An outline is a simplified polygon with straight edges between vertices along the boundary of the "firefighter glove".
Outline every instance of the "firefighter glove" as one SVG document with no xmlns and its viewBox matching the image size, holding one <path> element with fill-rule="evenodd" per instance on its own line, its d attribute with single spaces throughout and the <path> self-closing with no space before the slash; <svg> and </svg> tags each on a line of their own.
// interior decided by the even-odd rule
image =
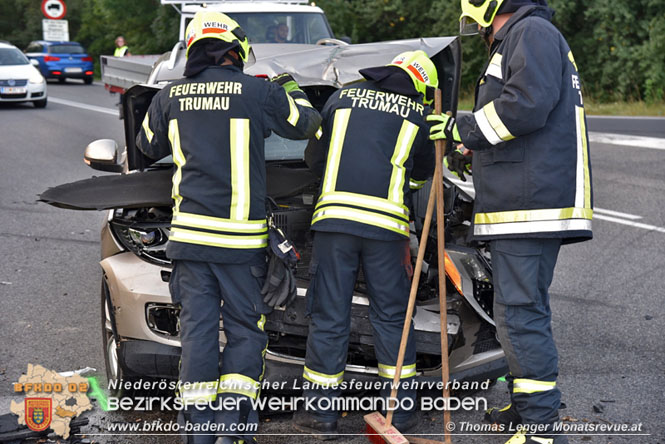
<svg viewBox="0 0 665 444">
<path fill-rule="evenodd" d="M 281 230 L 273 226 L 269 227 L 269 245 L 268 249 L 269 261 L 266 278 L 261 293 L 264 298 L 264 302 L 271 307 L 286 307 L 295 299 L 297 292 L 295 273 L 295 269 L 298 259 L 298 255 L 293 245 L 286 237 Z"/>
<path fill-rule="evenodd" d="M 429 138 L 432 140 L 451 139 L 456 142 L 461 142 L 461 140 L 456 123 L 455 118 L 446 114 L 435 114 L 427 115 L 426 119 L 431 125 Z"/>
<path fill-rule="evenodd" d="M 287 93 L 290 93 L 294 91 L 302 91 L 295 80 L 290 74 L 286 73 L 282 73 L 270 79 L 272 82 L 276 83 L 284 88 Z"/>
<path fill-rule="evenodd" d="M 462 150 L 459 147 L 445 156 L 444 160 L 444 164 L 455 176 L 459 177 L 462 181 L 466 181 L 465 174 L 471 175 L 471 163 L 472 155 L 470 154 L 464 155 Z"/>
</svg>

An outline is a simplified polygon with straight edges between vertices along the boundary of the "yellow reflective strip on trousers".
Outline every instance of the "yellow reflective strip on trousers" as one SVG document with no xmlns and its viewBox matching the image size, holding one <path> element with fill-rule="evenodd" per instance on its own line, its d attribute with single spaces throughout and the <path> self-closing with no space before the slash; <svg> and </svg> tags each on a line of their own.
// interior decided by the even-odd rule
<svg viewBox="0 0 665 444">
<path fill-rule="evenodd" d="M 174 201 L 174 211 L 178 211 L 183 197 L 179 194 L 179 186 L 182 179 L 182 170 L 186 163 L 186 159 L 182 151 L 180 140 L 178 123 L 177 119 L 172 119 L 169 123 L 168 137 L 171 144 L 174 162 L 176 165 L 176 170 L 172 179 L 172 197 Z"/>
<path fill-rule="evenodd" d="M 304 366 L 303 377 L 311 382 L 318 384 L 325 385 L 335 385 L 340 384 L 343 380 L 344 371 L 333 375 L 329 375 L 311 370 L 306 366 Z"/>
<path fill-rule="evenodd" d="M 572 208 L 550 209 L 522 210 L 487 213 L 477 213 L 474 218 L 474 224 L 495 224 L 515 222 L 547 221 L 573 219 L 591 219 L 593 214 L 593 210 L 588 208 Z"/>
<path fill-rule="evenodd" d="M 388 200 L 399 204 L 403 204 L 403 189 L 405 181 L 405 171 L 404 164 L 409 156 L 411 148 L 418 131 L 418 126 L 406 120 L 404 120 L 398 136 L 391 162 L 393 166 L 389 188 L 388 196 Z"/>
<path fill-rule="evenodd" d="M 218 393 L 233 393 L 243 395 L 256 400 L 260 387 L 260 383 L 247 376 L 240 374 L 234 373 L 232 374 L 226 374 L 219 377 L 219 384 Z"/>
<path fill-rule="evenodd" d="M 249 219 L 250 201 L 249 153 L 249 139 L 250 135 L 248 119 L 230 119 L 230 136 L 232 192 L 230 218 L 236 220 L 245 220 Z"/>
<path fill-rule="evenodd" d="M 183 383 L 179 386 L 178 393 L 179 397 L 187 404 L 199 401 L 214 401 L 217 397 L 218 383 L 217 379 L 216 381 Z"/>
<path fill-rule="evenodd" d="M 290 109 L 290 113 L 287 119 L 287 120 L 292 126 L 296 126 L 298 122 L 299 118 L 299 113 L 298 108 L 294 100 L 289 94 L 285 92 L 286 93 L 289 104 Z"/>
<path fill-rule="evenodd" d="M 392 366 L 381 364 L 378 365 L 379 373 L 379 377 L 390 378 L 394 378 L 396 369 L 396 366 Z M 400 379 L 410 378 L 411 377 L 416 376 L 416 364 L 411 364 L 409 365 L 404 365 L 401 370 Z"/>
<path fill-rule="evenodd" d="M 222 235 L 173 227 L 169 237 L 169 241 L 189 243 L 208 246 L 241 249 L 254 249 L 263 248 L 267 246 L 268 235 L 244 236 Z"/>
<path fill-rule="evenodd" d="M 146 113 L 142 124 L 142 127 L 146 135 L 148 142 L 151 143 L 153 139 L 154 135 L 153 131 L 150 129 L 149 122 L 149 113 Z"/>
<path fill-rule="evenodd" d="M 578 147 L 577 152 L 576 199 L 575 203 L 577 207 L 591 208 L 591 189 L 588 150 L 588 141 L 586 135 L 585 112 L 583 107 L 575 106 L 575 110 L 577 119 L 576 125 L 577 133 L 577 141 Z"/>
<path fill-rule="evenodd" d="M 409 235 L 409 226 L 407 222 L 401 221 L 388 216 L 353 208 L 336 206 L 330 206 L 316 210 L 313 216 L 312 223 L 328 219 L 339 219 L 352 221 L 374 226 L 392 231 L 408 237 Z"/>
<path fill-rule="evenodd" d="M 267 224 L 266 220 L 254 220 L 236 221 L 229 219 L 219 218 L 176 211 L 173 212 L 172 224 L 177 225 L 212 230 L 250 234 L 262 234 L 267 232 Z"/>
<path fill-rule="evenodd" d="M 542 381 L 527 379 L 515 379 L 513 382 L 513 393 L 536 393 L 553 390 L 556 386 L 556 381 Z"/>
<path fill-rule="evenodd" d="M 351 112 L 351 109 L 339 109 L 335 111 L 332 135 L 330 142 L 328 155 L 322 190 L 324 194 L 335 190 L 339 166 L 341 159 L 342 149 Z"/>
<path fill-rule="evenodd" d="M 384 212 L 392 214 L 404 220 L 408 221 L 409 211 L 405 205 L 396 203 L 383 198 L 355 193 L 335 191 L 321 195 L 315 208 L 318 209 L 324 205 L 331 204 L 353 205 Z"/>
<path fill-rule="evenodd" d="M 497 134 L 501 140 L 506 141 L 510 140 L 515 138 L 509 131 L 501 120 L 496 111 L 493 101 L 485 105 L 482 109 L 488 121 Z"/>
</svg>

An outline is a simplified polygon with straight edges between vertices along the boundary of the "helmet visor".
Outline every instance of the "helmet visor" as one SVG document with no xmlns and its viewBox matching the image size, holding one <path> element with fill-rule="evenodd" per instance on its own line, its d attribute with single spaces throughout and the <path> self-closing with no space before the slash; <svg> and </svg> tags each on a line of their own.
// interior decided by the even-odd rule
<svg viewBox="0 0 665 444">
<path fill-rule="evenodd" d="M 480 25 L 474 20 L 470 17 L 464 15 L 460 20 L 460 36 L 466 36 L 475 35 L 479 33 L 479 29 Z"/>
<path fill-rule="evenodd" d="M 253 50 L 250 46 L 249 53 L 245 62 L 244 63 L 244 67 L 247 68 L 255 64 L 256 62 L 256 58 Z"/>
</svg>

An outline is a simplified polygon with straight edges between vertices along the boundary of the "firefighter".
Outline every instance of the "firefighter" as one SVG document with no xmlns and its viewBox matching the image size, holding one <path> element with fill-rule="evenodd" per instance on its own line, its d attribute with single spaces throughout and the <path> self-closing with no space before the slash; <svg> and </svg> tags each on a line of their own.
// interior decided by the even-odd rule
<svg viewBox="0 0 665 444">
<path fill-rule="evenodd" d="M 370 300 L 369 317 L 373 330 L 374 346 L 380 376 L 387 384 L 393 379 L 408 299 L 412 271 L 409 246 L 409 214 L 407 199 L 411 183 L 420 188 L 434 169 L 434 152 L 425 117 L 438 83 L 436 67 L 422 50 L 401 53 L 388 65 L 359 71 L 367 81 L 342 88 L 331 96 L 322 110 L 323 124 L 319 139 L 310 141 L 306 153 L 306 159 L 311 169 L 322 176 L 320 195 L 313 214 L 312 229 L 315 233 L 310 273 L 312 278 L 307 293 L 310 322 L 303 378 L 314 386 L 303 394 L 313 401 L 316 410 L 295 416 L 295 428 L 323 439 L 335 438 L 338 412 L 324 407 L 328 404 L 319 400 L 325 398 L 332 399 L 340 395 L 339 384 L 344 378 L 350 329 L 352 298 L 358 271 L 361 265 Z M 407 399 L 395 413 L 393 424 L 403 432 L 415 425 L 415 417 L 409 403 L 415 401 L 415 390 L 399 390 L 400 399 Z M 416 351 L 412 328 L 400 377 L 406 382 L 416 376 Z M 384 383 L 383 398 L 390 394 L 389 385 Z"/>
<path fill-rule="evenodd" d="M 187 27 L 185 78 L 172 82 L 155 95 L 136 139 L 142 153 L 155 160 L 172 153 L 175 166 L 172 193 L 174 201 L 171 233 L 166 253 L 174 261 L 169 286 L 174 303 L 181 304 L 180 321 L 182 352 L 179 380 L 179 397 L 186 406 L 178 421 L 199 425 L 214 422 L 228 431 L 247 431 L 234 436 L 193 435 L 182 438 L 189 443 L 227 443 L 252 441 L 258 417 L 250 402 L 258 397 L 268 336 L 264 333 L 265 315 L 270 311 L 261 294 L 266 272 L 267 223 L 266 218 L 266 184 L 264 140 L 273 131 L 281 136 L 293 139 L 308 139 L 318 130 L 321 119 L 291 75 L 279 75 L 271 82 L 243 74 L 243 66 L 254 58 L 248 39 L 236 22 L 222 13 L 203 11 L 197 13 Z M 226 339 L 220 368 L 220 312 Z M 236 402 L 231 409 L 218 410 L 222 402 Z M 203 403 L 203 410 L 196 408 L 196 403 Z"/>
<path fill-rule="evenodd" d="M 522 423 L 523 430 L 517 431 L 507 444 L 567 444 L 567 437 L 553 433 L 559 418 L 560 392 L 557 386 L 558 358 L 551 327 L 551 315 L 548 291 L 561 245 L 592 239 L 592 192 L 586 121 L 577 66 L 566 40 L 550 22 L 553 13 L 544 0 L 462 0 L 461 31 L 480 32 L 488 44 L 491 54 L 476 87 L 474 113 L 459 118 L 456 125 L 444 114 L 427 118 L 435 123 L 431 131 L 431 139 L 445 138 L 444 128 L 452 128 L 454 137 L 463 143 L 447 157 L 449 167 L 463 177 L 471 160 L 476 195 L 471 236 L 476 240 L 489 241 L 493 264 L 494 310 L 497 332 L 510 369 L 509 382 L 512 403 L 501 409 L 491 409 L 487 414 L 489 421 L 505 426 Z"/>
</svg>

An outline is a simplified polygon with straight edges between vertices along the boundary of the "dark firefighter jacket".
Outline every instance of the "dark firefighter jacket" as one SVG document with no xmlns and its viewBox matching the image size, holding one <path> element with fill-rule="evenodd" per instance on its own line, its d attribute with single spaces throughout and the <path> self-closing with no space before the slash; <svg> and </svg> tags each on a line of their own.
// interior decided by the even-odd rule
<svg viewBox="0 0 665 444">
<path fill-rule="evenodd" d="M 478 239 L 517 238 L 525 237 L 560 238 L 566 243 L 592 238 L 592 191 L 587 130 L 578 71 L 570 48 L 561 34 L 550 22 L 551 10 L 538 6 L 524 6 L 517 11 L 496 34 L 488 63 L 477 85 L 474 113 L 459 118 L 458 127 L 463 144 L 473 151 L 473 180 L 476 191 L 473 222 L 473 238 Z"/>
<path fill-rule="evenodd" d="M 323 109 L 322 137 L 317 141 L 310 141 L 306 158 L 312 170 L 322 174 L 321 192 L 312 218 L 312 230 L 339 232 L 379 240 L 397 240 L 409 235 L 409 211 L 405 202 L 405 196 L 411 187 L 421 186 L 432 173 L 434 166 L 433 144 L 428 140 L 428 128 L 424 120 L 425 106 L 420 98 L 397 93 L 380 87 L 376 81 L 371 80 L 340 89 L 330 97 Z M 405 82 L 412 82 L 405 74 Z"/>
<path fill-rule="evenodd" d="M 281 136 L 293 139 L 306 139 L 313 136 L 320 124 L 320 116 L 300 90 L 292 91 L 289 96 L 280 85 L 247 75 L 234 66 L 212 66 L 191 77 L 179 80 L 168 85 L 154 97 L 137 138 L 138 148 L 150 158 L 160 159 L 172 153 L 176 168 L 173 177 L 172 196 L 174 200 L 172 226 L 166 254 L 171 258 L 225 263 L 241 261 L 267 246 L 266 200 L 266 184 L 264 140 L 273 131 Z"/>
</svg>

